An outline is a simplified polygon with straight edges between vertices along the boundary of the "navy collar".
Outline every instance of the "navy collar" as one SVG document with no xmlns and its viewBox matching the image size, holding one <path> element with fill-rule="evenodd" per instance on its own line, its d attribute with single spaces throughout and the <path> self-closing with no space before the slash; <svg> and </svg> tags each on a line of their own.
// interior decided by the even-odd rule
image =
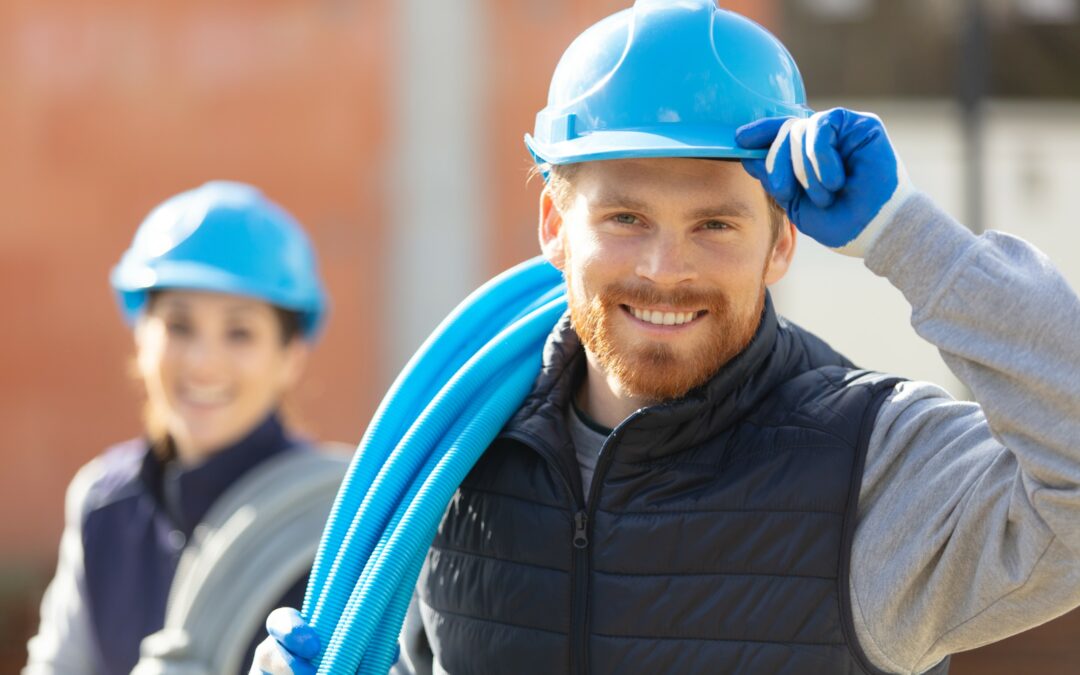
<svg viewBox="0 0 1080 675">
<path fill-rule="evenodd" d="M 189 538 L 210 507 L 225 491 L 245 473 L 263 461 L 293 446 L 296 442 L 287 435 L 275 411 L 247 435 L 235 443 L 216 452 L 197 465 L 185 467 L 175 460 L 163 461 L 153 450 L 146 453 L 139 476 L 179 530 Z"/>
</svg>

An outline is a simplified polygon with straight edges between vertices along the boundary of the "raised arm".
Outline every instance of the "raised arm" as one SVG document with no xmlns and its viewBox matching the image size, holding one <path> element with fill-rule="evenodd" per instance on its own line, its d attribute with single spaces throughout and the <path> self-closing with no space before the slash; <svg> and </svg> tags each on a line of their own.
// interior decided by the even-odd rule
<svg viewBox="0 0 1080 675">
<path fill-rule="evenodd" d="M 1044 255 L 1016 237 L 990 232 L 978 238 L 940 211 L 928 198 L 911 188 L 879 120 L 847 111 L 829 111 L 787 128 L 787 139 L 775 134 L 772 166 L 748 166 L 785 205 L 801 230 L 829 245 L 865 257 L 866 265 L 902 291 L 912 307 L 912 324 L 920 335 L 938 347 L 948 365 L 972 392 L 978 404 L 953 401 L 942 389 L 923 383 L 902 383 L 880 411 L 871 441 L 860 495 L 859 524 L 853 545 L 851 587 L 855 630 L 871 662 L 887 672 L 920 673 L 951 653 L 981 646 L 1050 620 L 1080 603 L 1080 299 Z M 821 183 L 840 189 L 822 198 Z M 766 136 L 766 124 L 758 124 L 757 135 Z"/>
</svg>

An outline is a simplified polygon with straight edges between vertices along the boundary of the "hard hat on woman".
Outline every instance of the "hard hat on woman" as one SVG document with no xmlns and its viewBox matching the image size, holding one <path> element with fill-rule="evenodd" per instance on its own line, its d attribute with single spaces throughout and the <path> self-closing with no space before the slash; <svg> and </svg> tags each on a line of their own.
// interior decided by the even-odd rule
<svg viewBox="0 0 1080 675">
<path fill-rule="evenodd" d="M 171 197 L 155 208 L 139 226 L 133 241 L 111 273 L 110 280 L 126 320 L 132 324 L 144 308 L 149 292 L 173 288 L 221 292 L 254 297 L 300 315 L 302 333 L 307 339 L 316 336 L 327 312 L 327 300 L 319 274 L 314 250 L 304 231 L 290 214 L 264 196 L 257 188 L 239 182 L 215 181 Z"/>
</svg>

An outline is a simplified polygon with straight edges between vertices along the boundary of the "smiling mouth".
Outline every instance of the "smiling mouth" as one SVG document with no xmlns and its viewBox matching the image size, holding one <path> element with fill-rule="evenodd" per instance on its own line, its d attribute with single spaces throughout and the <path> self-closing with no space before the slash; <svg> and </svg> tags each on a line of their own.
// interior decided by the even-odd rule
<svg viewBox="0 0 1080 675">
<path fill-rule="evenodd" d="M 678 326 L 690 323 L 707 313 L 706 310 L 688 311 L 665 311 L 642 309 L 622 304 L 623 309 L 640 321 L 657 326 Z"/>
<path fill-rule="evenodd" d="M 214 407 L 222 405 L 228 402 L 231 398 L 229 391 L 227 387 L 200 387 L 190 385 L 183 387 L 180 393 L 182 400 L 191 405 L 202 407 Z"/>
</svg>

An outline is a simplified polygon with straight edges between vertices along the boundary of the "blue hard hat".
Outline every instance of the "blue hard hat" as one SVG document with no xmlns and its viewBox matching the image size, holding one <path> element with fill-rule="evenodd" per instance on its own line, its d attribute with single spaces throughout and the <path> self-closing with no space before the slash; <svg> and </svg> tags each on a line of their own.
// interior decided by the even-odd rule
<svg viewBox="0 0 1080 675">
<path fill-rule="evenodd" d="M 535 132 L 524 139 L 536 161 L 553 165 L 595 160 L 640 157 L 691 157 L 736 158 L 763 157 L 766 151 L 741 149 L 735 141 L 736 128 L 764 117 L 783 116 L 806 117 L 810 114 L 799 69 L 788 51 L 773 35 L 749 19 L 717 7 L 715 0 L 637 0 L 633 7 L 607 17 L 583 32 L 565 51 L 552 78 L 547 107 L 537 114 Z"/>
<path fill-rule="evenodd" d="M 148 292 L 157 289 L 183 289 L 219 292 L 253 297 L 299 314 L 303 336 L 310 339 L 317 334 L 327 309 L 327 300 L 319 274 L 314 250 L 304 231 L 294 218 L 252 186 L 236 182 L 216 181 L 172 197 L 157 206 L 140 225 L 130 246 L 110 274 L 110 281 L 126 320 L 132 324 L 144 308 Z"/>
</svg>

